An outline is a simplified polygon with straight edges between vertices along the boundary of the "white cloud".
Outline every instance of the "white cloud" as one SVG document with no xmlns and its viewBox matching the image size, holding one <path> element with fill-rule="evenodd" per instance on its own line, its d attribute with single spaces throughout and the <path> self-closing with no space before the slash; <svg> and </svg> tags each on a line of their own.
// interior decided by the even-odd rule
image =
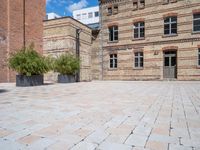
<svg viewBox="0 0 200 150">
<path fill-rule="evenodd" d="M 73 12 L 74 10 L 78 10 L 84 8 L 88 6 L 88 4 L 87 0 L 80 0 L 79 2 L 75 3 L 72 4 L 67 7 L 67 9 L 69 12 Z"/>
</svg>

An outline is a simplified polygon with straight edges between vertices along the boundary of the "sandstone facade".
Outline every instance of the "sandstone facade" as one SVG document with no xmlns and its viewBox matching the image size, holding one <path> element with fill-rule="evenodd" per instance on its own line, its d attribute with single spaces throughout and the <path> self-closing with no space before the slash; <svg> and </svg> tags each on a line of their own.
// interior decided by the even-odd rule
<svg viewBox="0 0 200 150">
<path fill-rule="evenodd" d="M 75 54 L 76 54 L 76 29 L 81 29 L 80 36 L 80 56 L 81 62 L 80 77 L 80 81 L 89 81 L 92 79 L 91 74 L 91 56 L 92 36 L 92 31 L 90 28 L 83 24 L 75 20 L 70 17 L 66 17 L 62 18 L 44 21 L 44 35 L 43 40 L 44 54 L 46 55 L 50 55 L 55 57 L 63 53 L 68 52 Z M 47 74 L 45 79 L 51 81 L 56 81 L 57 79 L 57 74 L 53 73 L 48 73 L 50 74 Z"/>
<path fill-rule="evenodd" d="M 15 73 L 10 70 L 7 66 L 7 57 L 8 59 L 10 53 L 12 53 L 21 48 L 24 46 L 28 45 L 33 42 L 34 42 L 36 50 L 37 49 L 41 54 L 42 52 L 43 24 L 43 20 L 45 16 L 45 9 L 46 1 L 44 0 L 36 0 L 32 1 L 28 0 L 13 0 L 15 1 L 7 0 L 0 0 L 0 55 L 0 82 L 11 82 L 15 80 Z"/>
<path fill-rule="evenodd" d="M 200 42 L 200 32 L 193 32 L 193 14 L 200 14 L 200 0 L 194 0 L 190 1 L 186 0 L 144 0 L 101 0 L 100 3 L 102 15 L 102 28 L 101 33 L 103 42 L 102 46 L 103 68 L 103 80 L 110 80 L 157 80 L 165 78 L 164 70 L 165 66 L 165 53 L 173 51 L 176 55 L 176 64 L 174 65 L 176 68 L 176 74 L 175 78 L 179 80 L 200 80 L 199 54 Z M 177 34 L 164 35 L 164 18 L 175 16 L 177 19 Z M 144 38 L 134 38 L 134 23 L 138 22 L 144 22 L 145 34 Z M 112 41 L 109 40 L 109 27 L 116 26 L 118 27 L 118 40 Z M 143 67 L 139 68 L 135 67 L 136 55 L 137 52 L 143 52 Z M 110 68 L 110 54 L 117 54 L 117 68 Z M 137 8 L 134 4 L 138 3 Z"/>
</svg>

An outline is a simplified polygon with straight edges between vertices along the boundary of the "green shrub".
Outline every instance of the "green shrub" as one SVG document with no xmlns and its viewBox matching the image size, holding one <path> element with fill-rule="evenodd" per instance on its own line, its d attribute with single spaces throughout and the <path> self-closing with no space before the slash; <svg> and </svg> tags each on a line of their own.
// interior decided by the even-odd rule
<svg viewBox="0 0 200 150">
<path fill-rule="evenodd" d="M 42 56 L 37 52 L 34 50 L 34 46 L 32 45 L 29 46 L 24 48 L 23 48 L 16 52 L 17 53 L 11 54 L 11 55 L 8 61 L 9 67 L 17 72 L 21 75 L 31 76 L 32 75 L 41 75 L 49 71 L 51 68 L 50 58 Z"/>
<path fill-rule="evenodd" d="M 78 71 L 80 67 L 80 60 L 73 55 L 65 53 L 65 54 L 60 55 L 56 60 L 55 58 L 54 67 L 54 71 L 57 72 L 58 72 L 63 75 L 73 75 L 77 72 L 75 71 Z"/>
</svg>

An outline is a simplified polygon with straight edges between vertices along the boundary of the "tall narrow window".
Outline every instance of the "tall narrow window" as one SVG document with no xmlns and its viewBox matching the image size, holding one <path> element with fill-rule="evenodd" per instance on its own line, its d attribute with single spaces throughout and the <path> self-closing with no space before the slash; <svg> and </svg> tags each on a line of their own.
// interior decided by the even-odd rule
<svg viewBox="0 0 200 150">
<path fill-rule="evenodd" d="M 137 10 L 138 8 L 138 0 L 133 0 L 133 10 Z"/>
<path fill-rule="evenodd" d="M 175 16 L 173 17 L 166 17 L 164 20 L 164 34 L 166 35 L 170 35 L 177 34 L 177 17 Z"/>
<path fill-rule="evenodd" d="M 110 27 L 109 28 L 109 41 L 118 41 L 118 26 L 112 26 Z"/>
<path fill-rule="evenodd" d="M 143 22 L 136 22 L 138 23 L 134 23 L 134 28 L 133 26 L 134 30 L 134 38 L 144 38 L 145 34 L 145 23 Z"/>
<path fill-rule="evenodd" d="M 118 5 L 114 5 L 113 10 L 113 14 L 117 14 L 118 12 Z"/>
<path fill-rule="evenodd" d="M 200 67 L 200 47 L 198 50 L 198 64 Z"/>
<path fill-rule="evenodd" d="M 108 7 L 107 12 L 108 10 L 108 15 L 112 15 L 112 7 Z"/>
<path fill-rule="evenodd" d="M 110 54 L 110 68 L 114 69 L 117 68 L 117 54 Z"/>
<path fill-rule="evenodd" d="M 145 8 L 145 0 L 140 0 L 140 8 Z"/>
<path fill-rule="evenodd" d="M 193 31 L 196 32 L 200 32 L 200 13 L 196 14 L 194 14 L 193 17 Z"/>
<path fill-rule="evenodd" d="M 135 52 L 135 68 L 143 68 L 143 52 Z"/>
<path fill-rule="evenodd" d="M 97 12 L 99 11 L 95 12 L 95 17 L 99 17 L 99 12 Z"/>
</svg>

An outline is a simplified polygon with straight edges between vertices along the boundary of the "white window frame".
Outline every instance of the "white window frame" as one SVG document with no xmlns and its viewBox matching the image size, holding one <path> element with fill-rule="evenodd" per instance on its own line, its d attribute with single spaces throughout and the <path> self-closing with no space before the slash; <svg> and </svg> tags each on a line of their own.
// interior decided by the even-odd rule
<svg viewBox="0 0 200 150">
<path fill-rule="evenodd" d="M 109 40 L 110 42 L 114 42 L 119 40 L 119 32 L 118 31 L 119 29 L 117 25 L 113 25 L 115 26 L 110 26 L 108 30 L 109 30 Z M 112 28 L 113 32 L 113 34 L 111 35 L 113 38 L 113 40 L 111 40 L 110 33 L 110 28 Z M 118 37 L 116 41 L 115 38 L 115 34 L 117 34 L 117 38 Z M 117 29 L 114 28 L 117 27 Z"/>
<path fill-rule="evenodd" d="M 177 16 L 169 16 L 169 17 L 164 18 L 164 35 L 176 35 L 177 33 L 172 33 L 172 24 L 175 24 L 176 22 L 176 29 L 178 33 L 178 24 L 177 18 L 178 20 Z M 165 34 L 165 25 L 169 25 L 169 29 L 170 33 L 169 34 Z M 168 18 L 169 18 L 169 22 L 165 23 L 165 19 Z M 172 18 L 175 17 L 176 19 L 176 21 L 172 21 Z"/>
<path fill-rule="evenodd" d="M 134 68 L 141 69 L 144 67 L 144 53 L 142 52 L 134 52 Z M 138 66 L 136 66 L 136 57 L 138 60 L 137 62 Z M 143 61 L 142 62 L 143 65 L 141 67 L 141 57 Z M 135 55 L 138 54 L 138 56 Z"/>
<path fill-rule="evenodd" d="M 200 32 L 200 30 L 198 31 L 194 31 L 194 21 L 195 21 L 199 20 L 200 22 L 200 18 L 196 18 L 195 20 L 194 15 L 196 14 L 193 14 L 193 32 Z M 200 13 L 196 13 L 199 14 L 200 16 Z"/>
<path fill-rule="evenodd" d="M 117 54 L 110 54 L 109 57 L 110 57 L 109 66 L 110 69 L 117 69 L 118 67 L 118 61 L 117 56 L 118 58 Z M 112 64 L 111 66 L 111 62 L 112 60 Z"/>
<path fill-rule="evenodd" d="M 133 37 L 134 39 L 143 38 L 145 38 L 145 22 L 141 21 L 143 22 L 137 22 L 133 24 Z M 138 29 L 138 37 L 135 37 L 135 29 Z M 142 37 L 141 36 L 141 29 L 144 29 L 144 36 Z M 135 26 L 135 24 L 138 24 L 138 27 Z M 143 26 L 140 24 L 144 23 L 144 25 Z"/>
</svg>

